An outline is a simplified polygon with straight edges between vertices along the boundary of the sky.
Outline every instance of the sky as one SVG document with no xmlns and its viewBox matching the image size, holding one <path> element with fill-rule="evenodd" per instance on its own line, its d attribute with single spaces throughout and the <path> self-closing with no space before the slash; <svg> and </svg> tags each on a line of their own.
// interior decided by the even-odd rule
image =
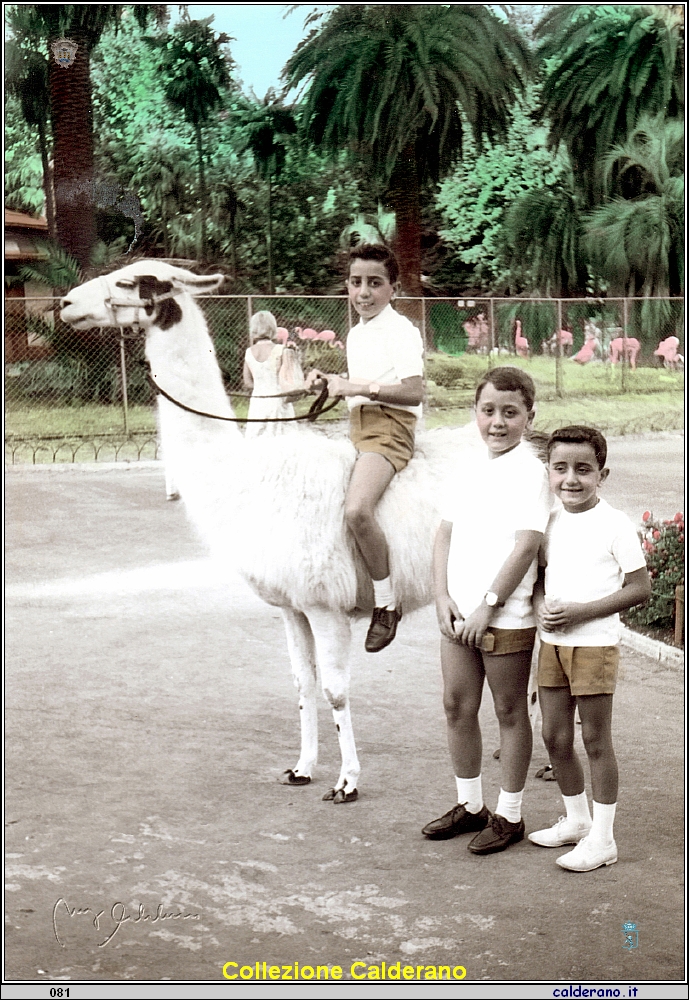
<svg viewBox="0 0 689 1000">
<path fill-rule="evenodd" d="M 305 4 L 295 11 L 284 16 L 293 5 L 262 3 L 258 4 L 226 4 L 188 5 L 189 15 L 194 20 L 214 15 L 213 27 L 219 32 L 224 32 L 235 39 L 230 45 L 231 54 L 237 65 L 235 77 L 242 80 L 244 91 L 253 90 L 260 100 L 270 87 L 281 89 L 280 74 L 285 64 L 305 34 L 304 21 L 315 5 Z"/>
</svg>

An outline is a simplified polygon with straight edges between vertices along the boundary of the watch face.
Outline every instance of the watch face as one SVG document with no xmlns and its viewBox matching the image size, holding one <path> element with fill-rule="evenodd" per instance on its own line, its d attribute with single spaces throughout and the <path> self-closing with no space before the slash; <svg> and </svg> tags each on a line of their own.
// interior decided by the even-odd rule
<svg viewBox="0 0 689 1000">
<path fill-rule="evenodd" d="M 485 601 L 488 606 L 493 607 L 497 604 L 498 600 L 497 595 L 491 592 L 487 592 L 485 596 Z"/>
</svg>

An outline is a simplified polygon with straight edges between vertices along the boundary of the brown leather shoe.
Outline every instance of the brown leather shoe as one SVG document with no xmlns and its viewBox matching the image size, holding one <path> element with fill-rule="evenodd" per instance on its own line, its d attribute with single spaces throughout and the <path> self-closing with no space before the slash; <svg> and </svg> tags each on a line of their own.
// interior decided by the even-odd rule
<svg viewBox="0 0 689 1000">
<path fill-rule="evenodd" d="M 396 609 L 381 608 L 375 607 L 365 641 L 365 650 L 372 653 L 382 650 L 392 642 L 395 637 L 398 624 L 403 614 Z"/>
<path fill-rule="evenodd" d="M 502 816 L 493 814 L 488 824 L 468 845 L 468 850 L 475 854 L 482 855 L 504 851 L 510 844 L 520 842 L 524 838 L 525 826 L 523 819 L 516 823 L 512 823 Z"/>
<path fill-rule="evenodd" d="M 450 839 L 463 833 L 481 831 L 490 820 L 491 815 L 485 806 L 476 814 L 467 811 L 464 804 L 458 804 L 442 816 L 426 825 L 422 830 L 422 834 L 430 839 L 439 840 Z"/>
</svg>

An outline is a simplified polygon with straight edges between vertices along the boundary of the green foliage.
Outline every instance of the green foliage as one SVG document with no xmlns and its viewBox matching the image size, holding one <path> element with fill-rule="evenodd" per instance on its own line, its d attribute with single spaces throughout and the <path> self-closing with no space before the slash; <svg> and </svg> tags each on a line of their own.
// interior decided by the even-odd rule
<svg viewBox="0 0 689 1000">
<path fill-rule="evenodd" d="M 670 627 L 674 624 L 675 586 L 684 585 L 685 576 L 684 557 L 684 516 L 679 512 L 673 519 L 660 522 L 654 519 L 650 511 L 643 514 L 644 528 L 640 534 L 652 585 L 652 594 L 647 604 L 629 609 L 625 614 L 625 619 L 633 624 L 658 627 Z"/>
<path fill-rule="evenodd" d="M 442 212 L 444 225 L 439 234 L 451 246 L 457 260 L 469 267 L 473 277 L 473 287 L 487 291 L 495 286 L 508 287 L 510 283 L 501 257 L 505 216 L 516 200 L 527 193 L 556 187 L 568 173 L 567 159 L 562 154 L 554 156 L 546 147 L 545 128 L 533 124 L 538 92 L 532 85 L 524 97 L 514 105 L 508 131 L 504 140 L 489 143 L 481 150 L 470 135 L 465 138 L 462 159 L 440 186 L 436 201 Z"/>
<path fill-rule="evenodd" d="M 665 120 L 660 116 L 654 119 L 644 117 L 625 143 L 611 148 L 605 160 L 605 181 L 612 200 L 598 207 L 587 220 L 589 250 L 594 264 L 612 287 L 620 289 L 626 294 L 643 296 L 681 294 L 684 265 L 684 183 L 683 168 L 684 130 L 681 122 Z"/>
<path fill-rule="evenodd" d="M 322 24 L 301 43 L 285 68 L 285 78 L 291 88 L 309 80 L 304 106 L 305 131 L 319 146 L 336 152 L 355 144 L 358 155 L 364 155 L 374 176 L 384 187 L 388 184 L 402 150 L 412 142 L 417 145 L 420 174 L 436 180 L 448 171 L 461 146 L 464 130 L 456 102 L 460 103 L 476 141 L 506 133 L 509 108 L 515 93 L 521 91 L 529 55 L 518 33 L 482 5 L 356 5 L 340 5 L 326 15 Z"/>
<path fill-rule="evenodd" d="M 42 164 L 38 146 L 38 133 L 35 127 L 27 123 L 22 114 L 19 98 L 8 93 L 5 100 L 5 207 L 36 216 L 42 211 L 44 201 Z"/>
<path fill-rule="evenodd" d="M 221 104 L 223 90 L 229 85 L 231 62 L 229 55 L 222 49 L 231 39 L 223 33 L 216 35 L 211 27 L 212 17 L 201 20 L 181 20 L 168 35 L 150 39 L 148 43 L 160 51 L 160 67 L 165 79 L 165 96 L 174 108 L 182 111 L 186 121 L 194 125 L 207 122 L 211 112 Z"/>
<path fill-rule="evenodd" d="M 544 68 L 542 111 L 549 124 L 549 144 L 554 150 L 562 141 L 568 149 L 579 187 L 588 208 L 601 200 L 603 164 L 610 147 L 625 140 L 644 113 L 657 114 L 662 111 L 672 117 L 678 116 L 683 104 L 683 18 L 660 5 L 561 4 L 548 12 L 537 29 Z"/>
</svg>

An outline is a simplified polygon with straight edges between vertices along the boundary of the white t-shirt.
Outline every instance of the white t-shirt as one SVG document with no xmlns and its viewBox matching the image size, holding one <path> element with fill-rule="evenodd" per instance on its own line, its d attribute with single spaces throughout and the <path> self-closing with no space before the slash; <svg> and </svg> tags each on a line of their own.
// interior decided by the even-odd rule
<svg viewBox="0 0 689 1000">
<path fill-rule="evenodd" d="M 423 375 L 423 345 L 420 333 L 410 320 L 398 313 L 388 304 L 379 314 L 365 323 L 360 322 L 350 330 L 347 340 L 347 356 L 349 381 L 365 384 L 373 382 L 383 385 L 399 384 L 403 379 Z M 348 405 L 350 409 L 360 405 L 369 405 L 376 402 L 364 395 L 348 398 Z M 404 406 L 387 402 L 383 405 L 408 410 L 420 418 L 422 406 Z"/>
<path fill-rule="evenodd" d="M 448 590 L 464 619 L 479 606 L 498 573 L 514 549 L 517 531 L 528 530 L 545 533 L 552 505 L 546 468 L 528 447 L 522 443 L 500 457 L 476 456 L 465 464 L 447 489 L 440 510 L 442 519 L 453 524 L 447 567 Z M 532 627 L 536 624 L 532 608 L 532 595 L 537 573 L 537 557 L 503 607 L 496 610 L 490 624 L 496 628 L 515 629 Z"/>
<path fill-rule="evenodd" d="M 601 499 L 591 510 L 572 514 L 560 506 L 552 513 L 543 547 L 546 562 L 545 587 L 546 600 L 550 598 L 568 602 L 587 603 L 617 592 L 623 587 L 624 575 L 645 567 L 645 559 L 635 527 L 627 516 Z M 618 644 L 620 636 L 620 619 L 618 613 L 552 632 L 539 631 L 541 640 L 552 645 L 575 646 L 608 646 Z"/>
</svg>

